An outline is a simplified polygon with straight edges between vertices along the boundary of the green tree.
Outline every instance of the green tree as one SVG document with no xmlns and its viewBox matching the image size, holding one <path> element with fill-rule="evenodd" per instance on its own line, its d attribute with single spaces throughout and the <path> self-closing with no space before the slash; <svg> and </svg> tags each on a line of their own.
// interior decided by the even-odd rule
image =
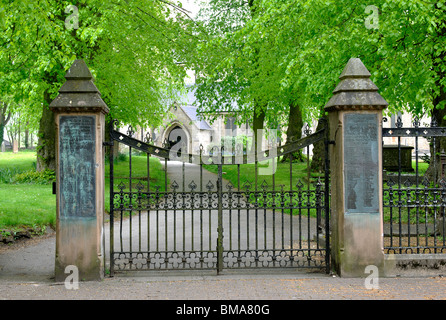
<svg viewBox="0 0 446 320">
<path fill-rule="evenodd" d="M 181 8 L 172 2 L 166 0 L 144 1 L 118 1 L 109 2 L 93 0 L 83 1 L 30 0 L 12 1 L 1 0 L 1 20 L 0 25 L 2 32 L 0 36 L 0 74 L 5 76 L 0 83 L 0 96 L 10 94 L 15 101 L 27 102 L 29 114 L 37 114 L 40 119 L 38 151 L 38 170 L 55 169 L 55 145 L 54 118 L 47 105 L 57 96 L 57 91 L 64 81 L 64 74 L 76 58 L 84 59 L 96 78 L 95 82 L 110 110 L 110 117 L 117 118 L 125 123 L 136 125 L 155 125 L 159 124 L 166 109 L 165 103 L 182 83 L 185 73 L 183 67 L 178 64 L 191 38 L 182 25 L 186 20 Z"/>
<path fill-rule="evenodd" d="M 225 111 L 237 116 L 238 124 L 250 122 L 254 131 L 253 148 L 257 142 L 257 129 L 263 129 L 267 106 L 264 97 L 255 95 L 255 78 L 259 76 L 255 67 L 259 62 L 259 47 L 247 47 L 243 38 L 246 23 L 256 15 L 256 6 L 253 0 L 249 1 L 234 1 L 212 0 L 200 12 L 201 21 L 197 24 L 196 33 L 199 39 L 195 55 L 191 56 L 188 62 L 197 73 L 197 86 L 196 93 L 199 104 L 199 111 L 206 115 L 213 122 L 218 111 Z M 237 110 L 233 110 L 235 101 L 237 105 Z"/>
<path fill-rule="evenodd" d="M 348 0 L 334 1 L 311 0 L 307 1 L 260 0 L 255 2 L 257 14 L 247 21 L 244 26 L 226 37 L 239 46 L 232 45 L 220 64 L 235 65 L 232 61 L 238 61 L 238 77 L 232 76 L 238 84 L 243 81 L 242 89 L 249 87 L 249 97 L 256 100 L 262 95 L 268 102 L 268 113 L 275 114 L 288 102 L 297 103 L 301 109 L 304 119 L 324 116 L 323 107 L 330 97 L 338 81 L 338 77 L 350 57 L 359 57 L 372 73 L 372 79 L 380 89 L 380 93 L 389 103 L 388 112 L 404 111 L 419 115 L 427 113 L 433 115 L 442 126 L 446 125 L 445 91 L 445 24 L 446 14 L 444 1 L 435 1 L 377 0 L 372 8 L 369 2 Z M 254 64 L 249 62 L 249 53 L 257 57 Z M 446 150 L 441 141 L 435 150 Z M 275 94 L 268 95 L 269 90 Z"/>
<path fill-rule="evenodd" d="M 282 32 L 282 25 L 273 23 L 269 18 L 275 19 L 264 1 L 233 1 L 212 0 L 209 9 L 204 10 L 207 14 L 203 27 L 206 31 L 198 48 L 196 56 L 200 58 L 196 61 L 194 66 L 199 75 L 197 93 L 201 111 L 212 116 L 216 111 L 221 110 L 228 112 L 234 111 L 232 102 L 236 100 L 238 107 L 237 113 L 240 123 L 250 122 L 255 133 L 258 129 L 263 129 L 265 124 L 270 128 L 277 128 L 278 123 L 287 123 L 287 143 L 300 139 L 304 119 L 308 121 L 310 113 L 302 111 L 300 93 L 301 87 L 294 82 L 286 86 L 282 81 L 286 71 L 286 64 L 277 63 L 284 55 L 290 54 L 285 51 L 290 47 L 287 43 L 289 35 Z M 300 154 L 296 154 L 294 158 L 302 159 Z M 253 145 L 257 144 L 254 138 Z M 297 49 L 293 47 L 293 52 Z"/>
</svg>

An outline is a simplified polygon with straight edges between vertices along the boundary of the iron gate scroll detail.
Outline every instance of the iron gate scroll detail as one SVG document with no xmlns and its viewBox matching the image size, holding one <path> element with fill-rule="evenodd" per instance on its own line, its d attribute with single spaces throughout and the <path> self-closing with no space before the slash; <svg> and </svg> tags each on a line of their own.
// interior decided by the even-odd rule
<svg viewBox="0 0 446 320">
<path fill-rule="evenodd" d="M 319 178 L 312 178 L 307 171 L 308 179 L 293 179 L 293 151 L 306 150 L 309 155 L 310 146 L 319 141 L 325 141 L 325 168 L 328 168 L 328 141 L 325 129 L 315 132 L 298 141 L 252 155 L 240 153 L 240 149 L 226 156 L 223 148 L 214 148 L 207 155 L 201 145 L 199 154 L 178 153 L 167 149 L 167 143 L 160 147 L 153 145 L 149 136 L 143 141 L 135 139 L 131 128 L 125 135 L 112 127 L 110 131 L 111 145 L 118 143 L 128 147 L 128 165 L 117 170 L 112 147 L 109 154 L 110 176 L 110 273 L 123 270 L 213 269 L 219 271 L 232 268 L 264 268 L 273 267 L 320 268 L 329 271 L 329 235 L 329 206 L 328 169 Z M 276 172 L 274 167 L 268 182 L 257 174 L 263 161 L 286 155 L 290 154 L 287 176 L 289 186 L 276 184 Z M 136 151 L 146 156 L 146 174 L 137 176 L 132 168 Z M 247 163 L 254 166 L 254 181 L 240 181 L 241 171 Z M 223 178 L 225 168 L 232 167 L 236 175 L 237 185 Z M 150 185 L 155 173 L 151 158 L 158 158 L 164 169 L 157 168 L 157 183 Z M 216 175 L 210 175 L 206 167 L 216 166 Z M 268 165 L 279 166 L 274 160 Z M 172 179 L 169 170 L 175 172 Z"/>
</svg>

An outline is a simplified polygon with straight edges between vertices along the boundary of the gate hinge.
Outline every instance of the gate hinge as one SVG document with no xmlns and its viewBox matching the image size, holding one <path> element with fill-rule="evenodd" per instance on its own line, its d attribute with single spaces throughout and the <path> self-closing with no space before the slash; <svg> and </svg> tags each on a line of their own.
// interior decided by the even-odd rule
<svg viewBox="0 0 446 320">
<path fill-rule="evenodd" d="M 103 146 L 113 146 L 114 145 L 113 141 L 105 141 L 104 143 L 103 141 Z"/>
<path fill-rule="evenodd" d="M 326 144 L 330 144 L 335 145 L 336 144 L 334 140 L 330 140 L 326 142 L 328 143 Z"/>
</svg>

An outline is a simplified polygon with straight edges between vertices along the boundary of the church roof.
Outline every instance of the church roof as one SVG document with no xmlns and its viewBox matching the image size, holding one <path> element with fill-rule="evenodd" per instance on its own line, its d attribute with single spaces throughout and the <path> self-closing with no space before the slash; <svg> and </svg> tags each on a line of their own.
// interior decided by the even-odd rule
<svg viewBox="0 0 446 320">
<path fill-rule="evenodd" d="M 200 130 L 213 130 L 209 124 L 200 114 L 196 105 L 197 100 L 195 95 L 196 89 L 196 85 L 187 85 L 186 88 L 185 93 L 179 93 L 176 100 L 177 106 L 181 108 L 187 115 L 190 119 L 196 123 Z M 222 113 L 233 112 L 239 109 L 235 101 L 232 101 L 226 108 L 222 108 L 213 112 L 217 113 Z"/>
<path fill-rule="evenodd" d="M 197 125 L 200 130 L 212 130 L 211 126 L 197 113 L 197 108 L 194 104 L 196 100 L 195 93 L 195 89 L 191 86 L 186 86 L 186 94 L 178 94 L 177 102 L 177 106 L 181 108 L 192 121 Z"/>
<path fill-rule="evenodd" d="M 212 129 L 208 123 L 200 117 L 197 114 L 197 107 L 189 105 L 188 106 L 180 105 L 180 106 L 190 119 L 196 123 L 200 130 L 212 130 Z"/>
</svg>

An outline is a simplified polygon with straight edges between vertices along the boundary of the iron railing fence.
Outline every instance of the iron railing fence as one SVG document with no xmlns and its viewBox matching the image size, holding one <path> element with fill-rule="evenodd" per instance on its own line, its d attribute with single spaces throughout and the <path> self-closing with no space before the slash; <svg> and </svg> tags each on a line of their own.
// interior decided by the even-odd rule
<svg viewBox="0 0 446 320">
<path fill-rule="evenodd" d="M 446 196 L 446 188 L 444 156 L 439 149 L 439 140 L 446 138 L 446 128 L 437 127 L 435 119 L 430 125 L 421 126 L 419 120 L 415 117 L 412 127 L 404 127 L 400 116 L 392 127 L 382 129 L 384 157 L 383 187 L 384 247 L 385 253 L 446 253 L 446 239 L 445 235 L 446 227 L 445 218 Z"/>
</svg>

